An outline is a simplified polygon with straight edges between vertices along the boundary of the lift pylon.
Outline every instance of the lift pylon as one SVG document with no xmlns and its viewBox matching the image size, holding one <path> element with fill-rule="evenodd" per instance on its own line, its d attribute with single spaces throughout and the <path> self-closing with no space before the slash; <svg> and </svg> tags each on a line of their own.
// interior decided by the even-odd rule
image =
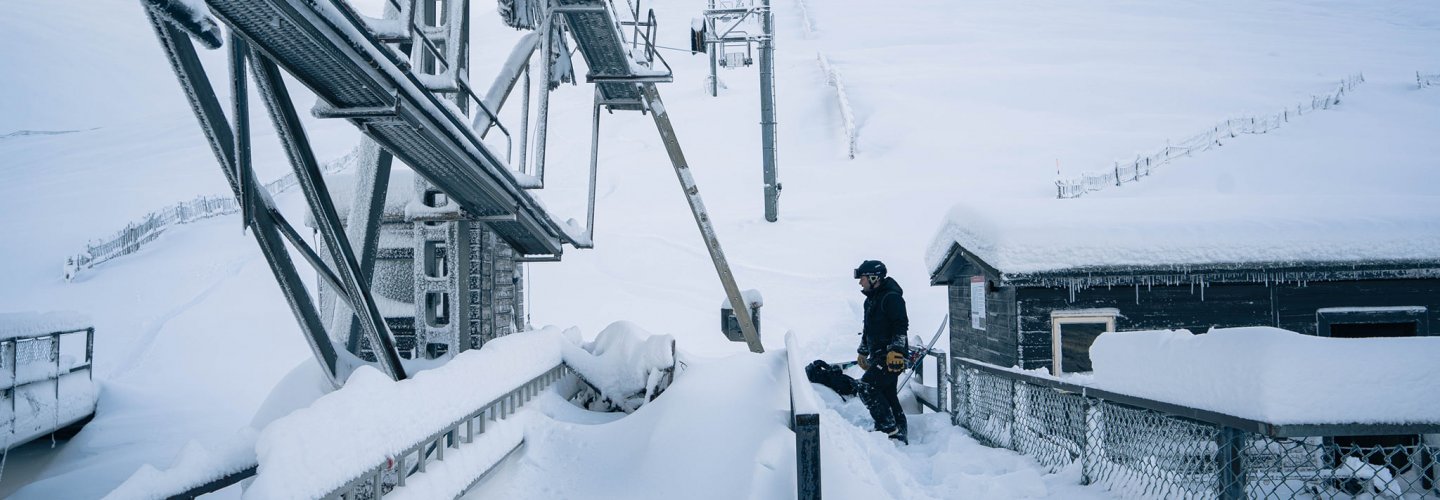
<svg viewBox="0 0 1440 500">
<path fill-rule="evenodd" d="M 637 17 L 627 24 L 636 28 L 628 51 L 620 27 L 626 23 L 616 21 L 613 12 L 604 0 L 557 0 L 550 14 L 560 16 L 576 41 L 578 51 L 583 54 L 589 67 L 587 81 L 596 84 L 591 160 L 590 223 L 593 227 L 594 191 L 598 157 L 598 143 L 601 109 L 620 110 L 636 110 L 651 114 L 695 221 L 728 299 L 735 312 L 748 348 L 754 353 L 764 352 L 758 331 L 750 313 L 752 307 L 744 302 L 690 169 L 656 85 L 672 81 L 671 68 L 655 50 L 653 39 L 656 27 L 652 12 L 643 23 L 638 17 L 639 7 L 634 10 Z M 593 228 L 587 228 L 587 235 L 593 235 Z M 643 54 L 643 59 L 637 60 L 635 54 Z"/>
</svg>

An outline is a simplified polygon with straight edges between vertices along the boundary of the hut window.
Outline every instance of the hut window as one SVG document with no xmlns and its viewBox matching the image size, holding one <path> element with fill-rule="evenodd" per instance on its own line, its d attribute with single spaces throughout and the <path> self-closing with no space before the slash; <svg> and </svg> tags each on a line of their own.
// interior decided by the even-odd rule
<svg viewBox="0 0 1440 500">
<path fill-rule="evenodd" d="M 1083 372 L 1091 371 L 1089 349 L 1100 333 L 1116 331 L 1116 318 L 1120 315 L 1118 310 L 1113 308 L 1089 309 L 1057 310 L 1051 312 L 1052 338 L 1052 374 Z"/>
<path fill-rule="evenodd" d="M 1345 338 L 1390 337 L 1406 337 L 1429 334 L 1427 308 L 1423 306 L 1398 306 L 1396 307 L 1339 307 L 1318 309 L 1316 314 L 1317 322 L 1317 334 L 1321 336 Z"/>
</svg>

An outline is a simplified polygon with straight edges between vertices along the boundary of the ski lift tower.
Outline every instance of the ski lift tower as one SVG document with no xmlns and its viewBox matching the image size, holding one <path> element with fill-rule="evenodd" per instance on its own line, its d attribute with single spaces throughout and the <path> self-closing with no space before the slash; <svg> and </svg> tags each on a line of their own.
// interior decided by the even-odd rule
<svg viewBox="0 0 1440 500">
<path fill-rule="evenodd" d="M 691 51 L 709 54 L 710 72 L 707 82 L 711 96 L 718 96 L 719 85 L 718 67 L 733 69 L 752 66 L 758 53 L 760 82 L 762 155 L 764 177 L 765 217 L 768 222 L 778 221 L 778 198 L 781 188 L 778 178 L 777 166 L 773 44 L 774 37 L 773 18 L 769 0 L 710 0 L 703 18 L 692 24 Z"/>
<path fill-rule="evenodd" d="M 360 14 L 347 0 L 140 0 L 222 172 L 240 205 L 242 226 L 255 238 L 312 351 L 333 385 L 339 388 L 357 366 L 373 364 L 396 381 L 407 377 L 406 360 L 445 358 L 522 327 L 517 263 L 559 261 L 564 247 L 592 248 L 600 110 L 637 110 L 652 116 L 750 350 L 763 353 L 758 331 L 732 275 L 655 85 L 673 80 L 668 66 L 655 52 L 653 11 L 642 21 L 637 7 L 626 25 L 636 29 L 628 43 L 611 0 L 497 0 L 503 16 L 512 27 L 537 30 L 520 38 L 486 91 L 472 86 L 469 65 L 469 0 L 386 0 L 381 19 Z M 587 81 L 595 86 L 587 227 L 557 220 L 531 192 L 543 188 L 549 90 L 573 76 L 568 39 L 588 63 Z M 308 113 L 315 118 L 348 121 L 364 134 L 349 210 L 338 207 L 300 118 L 301 105 L 288 90 L 291 80 L 304 85 L 316 98 Z M 319 237 L 314 245 L 305 239 L 258 180 L 252 160 L 250 110 L 253 82 L 308 205 L 306 216 Z M 512 134 L 498 113 L 518 85 L 522 92 L 518 134 Z M 411 188 L 389 189 L 391 163 L 401 161 L 415 174 Z M 529 137 L 532 64 L 541 69 L 534 143 Z M 318 274 L 318 294 L 305 284 L 292 256 L 298 254 Z M 203 65 L 196 46 L 225 50 L 229 65 Z M 214 88 L 218 84 L 229 86 L 229 113 Z"/>
</svg>

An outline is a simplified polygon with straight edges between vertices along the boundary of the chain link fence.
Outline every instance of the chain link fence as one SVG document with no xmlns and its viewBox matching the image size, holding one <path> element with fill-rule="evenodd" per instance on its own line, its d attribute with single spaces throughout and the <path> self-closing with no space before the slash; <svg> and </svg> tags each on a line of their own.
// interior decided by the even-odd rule
<svg viewBox="0 0 1440 500">
<path fill-rule="evenodd" d="M 1053 472 L 1079 462 L 1085 484 L 1101 484 L 1121 498 L 1210 499 L 1440 499 L 1440 438 L 1440 424 L 1408 425 L 1306 425 L 1282 426 L 1092 389 L 955 357 L 953 386 L 953 419 L 983 443 L 1027 454 Z"/>
<path fill-rule="evenodd" d="M 1058 198 L 1075 198 L 1090 192 L 1137 181 L 1151 174 L 1152 169 L 1165 165 L 1175 159 L 1210 150 L 1222 146 L 1222 140 L 1236 137 L 1241 134 L 1263 134 L 1279 128 L 1294 118 L 1338 105 L 1343 95 L 1365 81 L 1363 74 L 1356 74 L 1343 80 L 1335 92 L 1319 96 L 1312 96 L 1308 103 L 1303 102 L 1274 114 L 1265 116 L 1228 119 L 1205 131 L 1173 144 L 1167 142 L 1165 147 L 1149 155 L 1138 155 L 1133 161 L 1122 163 L 1117 161 L 1111 169 L 1088 172 L 1069 178 L 1061 178 L 1056 180 Z"/>
<path fill-rule="evenodd" d="M 165 230 L 172 226 L 239 212 L 239 203 L 233 195 L 202 196 L 148 213 L 109 237 L 87 243 L 81 253 L 68 257 L 64 267 L 64 278 L 70 282 L 79 274 L 110 260 L 137 252 L 142 247 L 158 238 Z M 269 193 L 277 195 L 291 190 L 300 185 L 296 176 L 293 172 L 264 185 Z M 323 164 L 321 168 L 326 173 L 333 173 L 344 169 L 353 163 L 361 150 L 357 147 L 345 156 Z"/>
</svg>

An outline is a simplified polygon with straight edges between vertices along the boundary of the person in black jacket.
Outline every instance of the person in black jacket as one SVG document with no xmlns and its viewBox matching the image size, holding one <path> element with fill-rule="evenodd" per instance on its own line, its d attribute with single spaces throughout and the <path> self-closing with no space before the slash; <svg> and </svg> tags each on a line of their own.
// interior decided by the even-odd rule
<svg viewBox="0 0 1440 500">
<path fill-rule="evenodd" d="M 874 419 L 876 430 L 885 433 L 891 438 L 908 444 L 906 419 L 898 397 L 898 378 L 905 368 L 905 360 L 908 349 L 908 318 L 902 289 L 894 279 L 888 277 L 885 265 L 878 260 L 866 260 L 853 272 L 865 296 L 862 338 L 858 351 L 857 362 L 864 371 L 858 388 L 861 398 Z"/>
</svg>

